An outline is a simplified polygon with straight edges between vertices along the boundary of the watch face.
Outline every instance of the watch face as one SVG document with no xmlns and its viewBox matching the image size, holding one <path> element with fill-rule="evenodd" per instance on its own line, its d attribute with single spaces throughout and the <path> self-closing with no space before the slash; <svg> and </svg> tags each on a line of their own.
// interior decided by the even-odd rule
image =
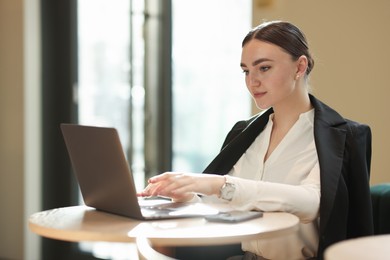
<svg viewBox="0 0 390 260">
<path fill-rule="evenodd" d="M 234 195 L 235 189 L 235 185 L 231 183 L 225 183 L 221 190 L 221 198 L 227 200 L 232 200 L 232 199 Z"/>
</svg>

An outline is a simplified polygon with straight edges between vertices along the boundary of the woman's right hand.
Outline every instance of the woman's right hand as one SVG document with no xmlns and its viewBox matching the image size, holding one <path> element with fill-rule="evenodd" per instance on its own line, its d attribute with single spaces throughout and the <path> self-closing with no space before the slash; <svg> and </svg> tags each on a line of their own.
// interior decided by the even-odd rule
<svg viewBox="0 0 390 260">
<path fill-rule="evenodd" d="M 160 196 L 172 198 L 175 201 L 190 201 L 196 194 L 209 195 L 219 195 L 220 189 L 223 185 L 225 181 L 225 177 L 219 175 L 211 174 L 187 173 L 166 172 L 160 175 L 155 176 L 149 179 L 149 184 L 143 191 L 138 194 L 140 196 Z"/>
</svg>

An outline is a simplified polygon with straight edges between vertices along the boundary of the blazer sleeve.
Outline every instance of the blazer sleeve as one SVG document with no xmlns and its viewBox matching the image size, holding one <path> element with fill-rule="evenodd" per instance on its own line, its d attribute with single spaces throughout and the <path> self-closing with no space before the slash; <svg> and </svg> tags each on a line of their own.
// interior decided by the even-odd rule
<svg viewBox="0 0 390 260">
<path fill-rule="evenodd" d="M 348 174 L 346 180 L 348 187 L 349 206 L 347 234 L 347 238 L 350 238 L 369 235 L 373 234 L 373 223 L 371 199 L 369 184 L 370 174 L 372 147 L 371 149 L 372 135 L 369 126 L 349 121 L 348 125 L 350 126 L 346 145 L 349 156 L 348 164 L 346 167 Z"/>
</svg>

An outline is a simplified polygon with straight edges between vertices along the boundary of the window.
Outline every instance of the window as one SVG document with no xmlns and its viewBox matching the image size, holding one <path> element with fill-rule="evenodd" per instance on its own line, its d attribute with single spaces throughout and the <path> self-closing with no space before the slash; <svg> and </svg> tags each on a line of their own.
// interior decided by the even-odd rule
<svg viewBox="0 0 390 260">
<path fill-rule="evenodd" d="M 227 133 L 236 121 L 250 116 L 250 101 L 240 67 L 241 42 L 251 25 L 251 1 L 225 0 L 200 0 L 196 1 L 180 0 L 173 0 L 173 19 L 172 23 L 173 45 L 172 63 L 173 69 L 173 170 L 182 171 L 199 172 L 203 170 L 218 152 Z"/>
<path fill-rule="evenodd" d="M 142 171 L 144 167 L 143 150 L 143 120 L 144 99 L 143 78 L 144 40 L 142 36 L 144 17 L 144 10 L 143 1 L 116 0 L 114 5 L 110 0 L 78 0 L 78 73 L 79 77 L 77 90 L 78 120 L 79 124 L 113 127 L 117 128 L 119 133 L 124 150 L 128 151 L 128 159 L 138 183 L 143 183 L 143 176 Z"/>
</svg>

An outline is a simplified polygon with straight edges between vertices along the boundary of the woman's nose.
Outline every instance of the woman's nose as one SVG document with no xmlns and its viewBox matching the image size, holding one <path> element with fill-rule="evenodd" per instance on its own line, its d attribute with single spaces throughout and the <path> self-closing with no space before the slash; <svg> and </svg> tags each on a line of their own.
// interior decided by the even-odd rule
<svg viewBox="0 0 390 260">
<path fill-rule="evenodd" d="M 260 80 L 258 76 L 258 75 L 255 74 L 257 73 L 249 73 L 248 78 L 248 85 L 251 86 L 259 86 L 261 81 Z"/>
</svg>

